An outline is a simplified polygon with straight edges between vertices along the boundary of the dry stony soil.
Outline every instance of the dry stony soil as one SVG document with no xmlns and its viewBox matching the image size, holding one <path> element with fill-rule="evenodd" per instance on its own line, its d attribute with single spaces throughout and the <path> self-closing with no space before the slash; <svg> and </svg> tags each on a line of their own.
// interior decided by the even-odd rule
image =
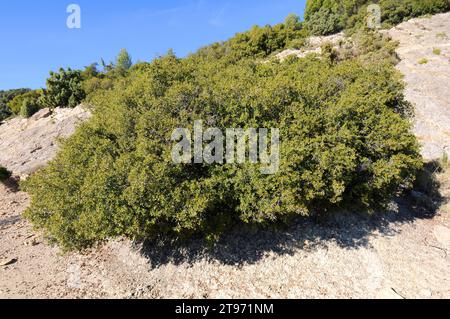
<svg viewBox="0 0 450 319">
<path fill-rule="evenodd" d="M 213 247 L 200 240 L 193 240 L 181 246 L 166 242 L 139 244 L 123 239 L 111 241 L 82 254 L 62 254 L 58 247 L 51 245 L 20 216 L 29 203 L 28 194 L 19 191 L 14 179 L 0 185 L 0 298 L 346 298 L 450 298 L 450 210 L 446 200 L 450 193 L 450 172 L 441 172 L 436 174 L 441 183 L 441 208 L 434 211 L 413 205 L 414 201 L 404 198 L 394 200 L 389 210 L 369 216 L 365 214 L 341 214 L 319 223 L 299 219 L 292 227 L 275 230 L 236 229 Z M 400 44 L 398 50 L 401 61 L 397 68 L 404 74 L 407 85 L 406 96 L 416 107 L 415 131 L 423 146 L 423 155 L 429 159 L 438 158 L 450 147 L 450 14 L 442 14 L 430 18 L 414 19 L 388 31 Z M 23 178 L 44 165 L 57 151 L 56 138 L 69 136 L 78 123 L 89 116 L 89 112 L 79 107 L 73 110 L 42 111 L 29 120 L 14 119 L 0 126 L 0 164 L 8 167 Z"/>
</svg>

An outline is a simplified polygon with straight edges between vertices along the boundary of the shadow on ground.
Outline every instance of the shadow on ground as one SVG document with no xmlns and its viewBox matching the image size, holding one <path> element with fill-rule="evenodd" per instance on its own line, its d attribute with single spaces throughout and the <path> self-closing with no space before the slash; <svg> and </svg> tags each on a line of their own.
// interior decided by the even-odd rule
<svg viewBox="0 0 450 319">
<path fill-rule="evenodd" d="M 17 192 L 20 190 L 19 183 L 19 178 L 17 177 L 11 177 L 6 180 L 1 182 L 9 191 L 13 192 Z"/>
<path fill-rule="evenodd" d="M 325 247 L 332 242 L 346 249 L 357 249 L 361 247 L 370 247 L 370 238 L 375 231 L 385 236 L 394 236 L 397 232 L 393 226 L 406 223 L 411 223 L 418 219 L 430 219 L 435 216 L 444 199 L 439 194 L 439 183 L 436 178 L 436 173 L 442 169 L 438 162 L 427 163 L 424 169 L 419 175 L 414 191 L 395 199 L 387 211 L 371 214 L 358 212 L 334 214 L 322 222 L 315 222 L 306 218 L 299 218 L 289 227 L 280 228 L 275 230 L 256 230 L 243 226 L 239 226 L 221 239 L 212 247 L 203 239 L 194 239 L 182 244 L 176 244 L 172 241 L 155 241 L 147 242 L 142 245 L 142 252 L 154 269 L 171 262 L 176 265 L 184 263 L 191 264 L 199 260 L 204 259 L 238 267 L 247 264 L 254 264 L 267 255 L 292 255 L 300 249 L 311 250 L 320 247 Z"/>
</svg>

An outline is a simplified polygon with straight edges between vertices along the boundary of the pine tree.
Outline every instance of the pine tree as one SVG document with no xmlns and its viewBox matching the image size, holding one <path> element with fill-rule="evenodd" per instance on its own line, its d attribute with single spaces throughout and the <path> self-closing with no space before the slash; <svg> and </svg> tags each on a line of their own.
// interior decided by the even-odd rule
<svg viewBox="0 0 450 319">
<path fill-rule="evenodd" d="M 127 51 L 126 49 L 121 49 L 121 50 L 117 58 L 116 64 L 116 68 L 119 70 L 126 71 L 132 66 L 132 61 L 131 57 Z"/>
</svg>

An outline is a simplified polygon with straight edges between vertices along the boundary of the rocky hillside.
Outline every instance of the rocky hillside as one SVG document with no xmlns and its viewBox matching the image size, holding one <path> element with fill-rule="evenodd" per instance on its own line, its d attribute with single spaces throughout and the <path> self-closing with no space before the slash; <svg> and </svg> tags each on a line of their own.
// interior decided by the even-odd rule
<svg viewBox="0 0 450 319">
<path fill-rule="evenodd" d="M 413 19 L 392 29 L 388 33 L 395 40 L 399 42 L 399 46 L 397 52 L 401 60 L 397 67 L 405 76 L 406 87 L 405 96 L 414 105 L 416 118 L 414 130 L 423 147 L 422 154 L 427 159 L 441 158 L 445 152 L 450 156 L 450 13 L 446 13 L 427 18 Z"/>
</svg>

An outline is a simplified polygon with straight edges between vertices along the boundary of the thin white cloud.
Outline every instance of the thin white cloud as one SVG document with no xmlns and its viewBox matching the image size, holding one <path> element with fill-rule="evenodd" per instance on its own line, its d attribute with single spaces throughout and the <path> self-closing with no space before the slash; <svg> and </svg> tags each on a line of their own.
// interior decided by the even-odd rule
<svg viewBox="0 0 450 319">
<path fill-rule="evenodd" d="M 230 5 L 230 2 L 228 2 L 222 7 L 221 7 L 219 11 L 214 14 L 214 16 L 210 19 L 208 21 L 209 24 L 214 27 L 220 27 L 224 25 L 224 18 L 225 14 L 228 9 Z"/>
</svg>

